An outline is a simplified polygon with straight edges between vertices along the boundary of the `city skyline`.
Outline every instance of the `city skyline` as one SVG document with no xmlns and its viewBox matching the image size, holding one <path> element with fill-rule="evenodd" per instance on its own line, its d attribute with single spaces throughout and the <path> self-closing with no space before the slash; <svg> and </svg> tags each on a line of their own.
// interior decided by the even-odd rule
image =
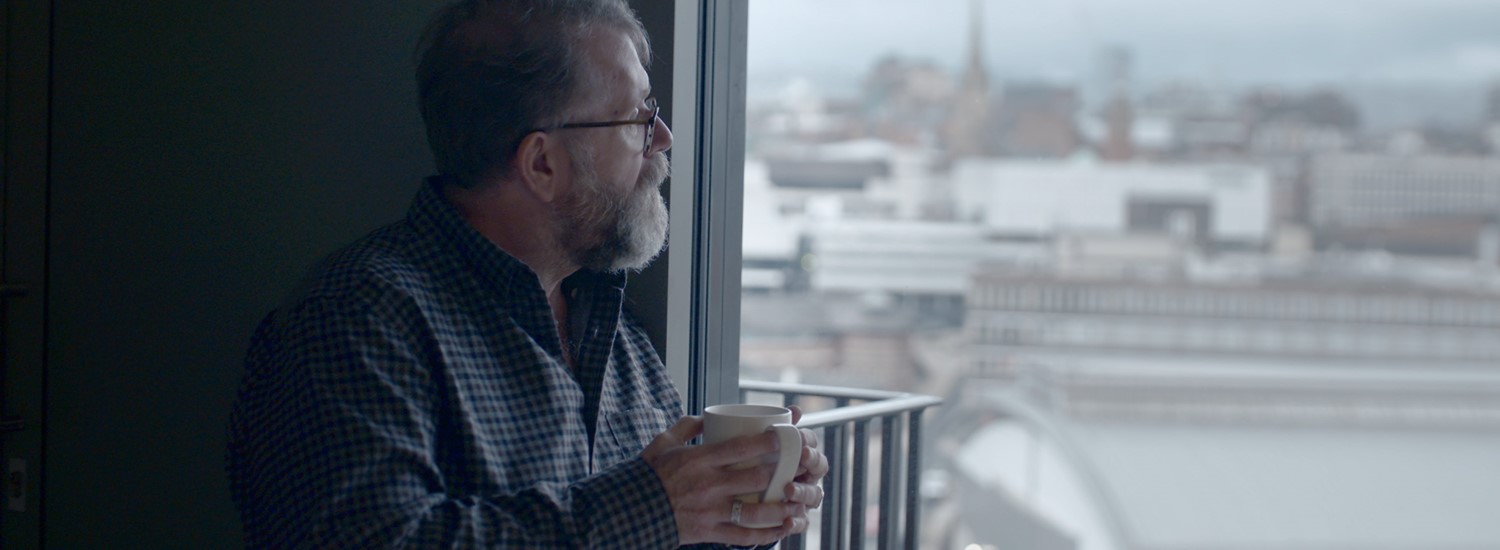
<svg viewBox="0 0 1500 550">
<path fill-rule="evenodd" d="M 1210 80 L 1241 84 L 1259 82 L 1293 85 L 1321 85 L 1351 81 L 1483 84 L 1500 79 L 1500 36 L 1493 32 L 1493 21 L 1500 21 L 1500 3 L 1471 0 L 1415 0 L 1278 2 L 1225 1 L 1206 3 L 1177 0 L 1079 0 L 1034 4 L 992 0 L 982 3 L 985 59 L 998 76 L 1070 82 L 1092 79 L 1094 55 L 1104 47 L 1122 46 L 1135 52 L 1137 73 L 1143 81 Z M 843 77 L 857 75 L 882 57 L 893 54 L 927 60 L 953 70 L 963 65 L 970 7 L 966 0 L 940 0 L 918 3 L 889 0 L 753 0 L 749 9 L 749 63 L 753 78 L 780 71 Z M 826 22 L 834 16 L 842 22 L 838 41 L 826 41 Z M 1024 17 L 1011 17 L 1012 12 L 1024 9 Z"/>
</svg>

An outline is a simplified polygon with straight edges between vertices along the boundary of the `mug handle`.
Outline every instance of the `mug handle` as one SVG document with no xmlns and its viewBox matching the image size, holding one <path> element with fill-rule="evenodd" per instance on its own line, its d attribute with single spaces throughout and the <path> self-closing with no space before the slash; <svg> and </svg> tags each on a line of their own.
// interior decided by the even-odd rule
<svg viewBox="0 0 1500 550">
<path fill-rule="evenodd" d="M 767 427 L 766 431 L 776 431 L 779 440 L 780 450 L 776 468 L 770 483 L 762 497 L 761 502 L 778 503 L 784 501 L 784 487 L 792 481 L 800 461 L 802 445 L 802 439 L 800 429 L 790 424 L 778 424 Z"/>
</svg>

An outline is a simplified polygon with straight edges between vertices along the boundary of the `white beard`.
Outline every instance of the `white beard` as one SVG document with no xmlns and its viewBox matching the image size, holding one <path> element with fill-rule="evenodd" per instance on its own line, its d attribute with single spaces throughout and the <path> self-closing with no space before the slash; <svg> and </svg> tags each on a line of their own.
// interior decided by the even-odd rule
<svg viewBox="0 0 1500 550">
<path fill-rule="evenodd" d="M 623 195 L 610 194 L 608 183 L 600 181 L 586 154 L 574 154 L 575 191 L 560 204 L 561 240 L 576 264 L 588 269 L 604 272 L 638 270 L 649 264 L 665 247 L 668 227 L 668 212 L 658 188 L 670 172 L 670 164 L 664 154 L 659 154 L 646 162 L 635 184 Z"/>
</svg>

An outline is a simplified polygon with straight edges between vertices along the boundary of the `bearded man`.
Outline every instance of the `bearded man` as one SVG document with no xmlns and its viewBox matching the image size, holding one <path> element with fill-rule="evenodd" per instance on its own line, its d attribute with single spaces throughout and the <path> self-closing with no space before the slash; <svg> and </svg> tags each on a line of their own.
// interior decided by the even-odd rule
<svg viewBox="0 0 1500 550">
<path fill-rule="evenodd" d="M 807 528 L 808 510 L 822 503 L 819 481 L 829 469 L 812 432 L 804 430 L 801 468 L 782 503 L 737 503 L 733 497 L 766 486 L 771 468 L 725 468 L 776 451 L 774 433 L 749 436 L 714 445 L 686 445 L 701 432 L 701 419 L 689 416 L 646 335 L 622 304 L 625 274 L 646 265 L 664 246 L 668 216 L 657 186 L 667 177 L 672 134 L 659 115 L 644 68 L 651 60 L 645 32 L 633 12 L 620 0 L 468 0 L 440 10 L 424 33 L 417 75 L 423 116 L 439 174 L 423 182 L 406 216 L 328 257 L 290 301 L 261 322 L 247 355 L 245 376 L 231 420 L 227 465 L 250 548 L 470 548 L 668 548 L 697 543 L 764 545 Z M 777 522 L 771 529 L 743 525 Z"/>
</svg>

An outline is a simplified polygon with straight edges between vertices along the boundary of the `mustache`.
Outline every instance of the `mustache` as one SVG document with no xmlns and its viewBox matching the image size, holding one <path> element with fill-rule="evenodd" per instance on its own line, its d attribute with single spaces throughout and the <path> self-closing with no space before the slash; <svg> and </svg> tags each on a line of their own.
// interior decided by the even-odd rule
<svg viewBox="0 0 1500 550">
<path fill-rule="evenodd" d="M 657 154 L 649 159 L 643 166 L 638 182 L 640 186 L 651 185 L 659 185 L 671 176 L 672 169 L 670 160 L 664 152 Z"/>
</svg>

